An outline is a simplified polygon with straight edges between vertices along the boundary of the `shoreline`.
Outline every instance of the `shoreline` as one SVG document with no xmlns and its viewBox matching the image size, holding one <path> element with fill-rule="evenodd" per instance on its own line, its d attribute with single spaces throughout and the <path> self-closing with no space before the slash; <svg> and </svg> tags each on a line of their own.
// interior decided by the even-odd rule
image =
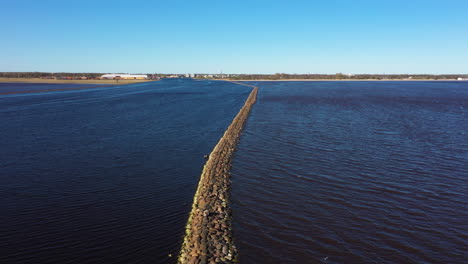
<svg viewBox="0 0 468 264">
<path fill-rule="evenodd" d="M 380 80 L 374 79 L 340 79 L 342 80 L 334 79 L 279 79 L 275 80 L 261 79 L 249 79 L 251 80 L 245 79 L 238 80 L 230 79 L 206 79 L 209 80 L 213 80 L 228 81 L 232 82 L 241 81 L 243 82 L 250 81 L 268 82 L 266 81 L 276 82 L 299 81 L 312 81 L 310 82 L 317 81 L 334 81 L 338 82 L 347 81 L 373 81 L 377 82 L 392 81 L 405 81 L 410 82 L 431 81 L 454 81 L 461 82 L 464 80 L 450 79 L 413 79 L 409 80 L 405 79 L 384 79 Z"/>
<path fill-rule="evenodd" d="M 206 163 L 203 168 L 193 202 L 191 211 L 187 222 L 185 235 L 178 258 L 178 263 L 182 264 L 203 263 L 234 263 L 238 262 L 238 254 L 232 238 L 230 198 L 230 176 L 231 160 L 243 129 L 253 105 L 255 104 L 258 91 L 257 87 L 250 85 L 234 82 L 233 83 L 253 88 L 241 109 L 211 152 Z"/>
<path fill-rule="evenodd" d="M 157 80 L 119 80 L 118 82 L 115 80 L 59 80 L 51 79 L 29 78 L 10 78 L 0 77 L 0 83 L 33 83 L 56 84 L 109 84 L 118 85 L 135 83 L 139 83 L 155 81 Z"/>
</svg>

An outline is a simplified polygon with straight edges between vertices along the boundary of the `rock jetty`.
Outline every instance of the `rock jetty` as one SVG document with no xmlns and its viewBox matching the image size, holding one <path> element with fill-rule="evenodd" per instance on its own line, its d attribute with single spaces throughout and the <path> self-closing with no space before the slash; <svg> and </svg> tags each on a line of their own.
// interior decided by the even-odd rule
<svg viewBox="0 0 468 264">
<path fill-rule="evenodd" d="M 230 197 L 229 193 L 230 183 L 230 174 L 231 160 L 240 136 L 242 130 L 257 96 L 258 88 L 247 84 L 237 83 L 238 84 L 252 87 L 253 89 L 243 106 L 213 150 L 210 154 L 202 172 L 187 225 L 183 244 L 178 259 L 178 263 L 183 264 L 228 263 L 236 263 L 238 259 L 237 251 L 232 239 L 231 218 Z"/>
</svg>

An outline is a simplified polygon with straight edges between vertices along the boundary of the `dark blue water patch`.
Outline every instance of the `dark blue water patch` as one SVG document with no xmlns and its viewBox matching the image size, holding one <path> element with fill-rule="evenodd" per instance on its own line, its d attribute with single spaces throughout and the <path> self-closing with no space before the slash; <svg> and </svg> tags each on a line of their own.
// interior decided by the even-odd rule
<svg viewBox="0 0 468 264">
<path fill-rule="evenodd" d="M 179 249 L 192 200 L 204 161 L 203 155 L 209 153 L 239 110 L 251 89 L 226 82 L 179 80 L 172 80 L 95 89 L 0 96 L 0 118 L 2 125 L 0 132 L 0 212 L 0 263 L 174 263 Z"/>
<path fill-rule="evenodd" d="M 468 125 L 467 121 L 468 84 L 457 82 L 259 82 L 254 84 L 260 86 L 259 97 L 246 126 L 233 162 L 232 191 L 235 236 L 241 257 L 241 263 L 464 263 L 468 246 L 467 205 Z"/>
<path fill-rule="evenodd" d="M 54 90 L 70 90 L 82 88 L 93 88 L 113 86 L 109 84 L 76 84 L 44 83 L 0 83 L 0 95 L 18 93 L 47 91 Z"/>
</svg>

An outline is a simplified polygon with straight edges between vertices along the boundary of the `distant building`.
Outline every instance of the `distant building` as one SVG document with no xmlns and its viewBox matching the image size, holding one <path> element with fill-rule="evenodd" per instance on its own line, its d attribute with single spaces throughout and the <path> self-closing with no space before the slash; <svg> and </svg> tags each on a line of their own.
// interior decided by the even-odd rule
<svg viewBox="0 0 468 264">
<path fill-rule="evenodd" d="M 459 78 L 456 80 L 464 81 L 468 81 L 468 78 Z"/>
<path fill-rule="evenodd" d="M 141 75 L 123 74 L 106 74 L 101 76 L 101 79 L 120 79 L 127 80 L 131 79 L 138 80 L 143 80 L 148 79 L 148 76 L 146 75 Z"/>
</svg>

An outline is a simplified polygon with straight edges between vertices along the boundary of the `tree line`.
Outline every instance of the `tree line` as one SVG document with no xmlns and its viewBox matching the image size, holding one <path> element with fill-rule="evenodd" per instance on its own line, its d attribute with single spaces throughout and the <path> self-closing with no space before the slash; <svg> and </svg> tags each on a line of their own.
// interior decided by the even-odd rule
<svg viewBox="0 0 468 264">
<path fill-rule="evenodd" d="M 7 78 L 46 78 L 67 77 L 78 78 L 82 77 L 93 78 L 98 78 L 107 73 L 84 73 L 62 72 L 53 72 L 55 73 L 47 72 L 0 72 L 0 77 Z"/>
<path fill-rule="evenodd" d="M 274 74 L 246 74 L 230 75 L 228 79 L 239 80 L 257 80 L 261 79 L 268 80 L 281 80 L 296 79 L 337 80 L 345 80 L 343 79 L 352 80 L 401 80 L 406 79 L 425 80 L 425 79 L 429 80 L 433 79 L 438 80 L 447 80 L 461 78 L 465 77 L 468 75 L 458 74 L 444 74 L 440 75 L 426 74 L 364 74 L 348 75 L 340 73 L 334 74 L 295 74 L 278 73 Z"/>
<path fill-rule="evenodd" d="M 74 73 L 60 72 L 56 73 L 44 72 L 0 72 L 0 77 L 7 78 L 50 78 L 66 76 L 75 77 L 82 77 L 84 76 L 90 78 L 95 78 L 99 77 L 103 75 L 103 73 Z"/>
<path fill-rule="evenodd" d="M 223 74 L 208 75 L 210 76 L 197 74 L 197 78 L 218 78 L 223 77 L 235 80 L 257 80 L 261 79 L 268 80 L 308 79 L 327 80 L 341 80 L 345 79 L 354 80 L 390 80 L 413 79 L 419 80 L 430 79 L 442 80 L 447 79 L 467 78 L 468 75 L 460 74 L 444 74 L 440 75 L 426 74 L 363 74 L 349 75 L 340 73 L 334 74 L 297 74 L 278 73 L 274 74 L 237 74 L 221 75 Z M 59 72 L 55 73 L 47 72 L 0 72 L 0 77 L 7 78 L 46 78 L 67 77 L 78 78 L 82 77 L 93 78 L 97 78 L 106 73 L 81 73 Z M 164 78 L 173 74 L 146 74 L 149 76 L 155 75 Z"/>
</svg>

